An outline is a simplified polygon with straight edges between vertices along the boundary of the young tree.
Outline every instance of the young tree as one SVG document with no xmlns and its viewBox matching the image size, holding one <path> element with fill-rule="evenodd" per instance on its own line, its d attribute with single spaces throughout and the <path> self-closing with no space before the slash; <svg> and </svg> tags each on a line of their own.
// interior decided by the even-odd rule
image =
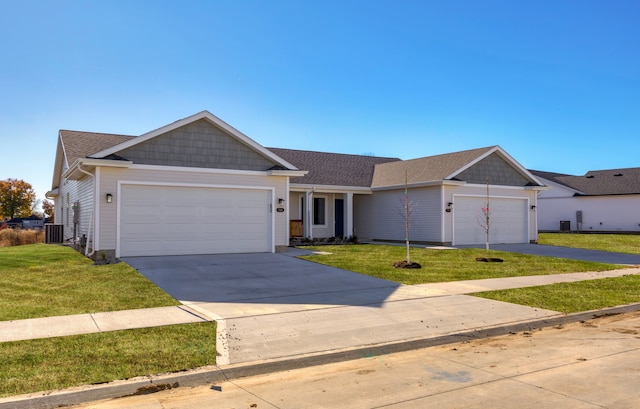
<svg viewBox="0 0 640 409">
<path fill-rule="evenodd" d="M 477 221 L 478 225 L 484 230 L 486 236 L 485 245 L 485 250 L 489 250 L 490 221 L 490 217 L 491 213 L 490 208 L 489 183 L 489 180 L 487 176 L 486 187 L 486 194 L 485 207 L 481 208 L 481 212 L 482 213 L 478 214 Z"/>
<path fill-rule="evenodd" d="M 0 181 L 0 215 L 7 218 L 24 217 L 28 217 L 31 215 L 32 205 L 36 197 L 35 192 L 30 184 L 22 180 L 10 179 Z"/>
<path fill-rule="evenodd" d="M 408 185 L 408 175 L 405 170 L 405 180 L 404 197 L 400 200 L 402 200 L 400 208 L 397 209 L 399 215 L 404 216 L 405 228 L 405 237 L 406 255 L 406 259 L 403 264 L 404 265 L 411 266 L 411 268 L 420 268 L 418 263 L 414 263 L 411 261 L 410 242 L 410 228 L 411 224 L 410 222 L 411 216 L 415 209 L 417 205 L 409 198 Z"/>
</svg>

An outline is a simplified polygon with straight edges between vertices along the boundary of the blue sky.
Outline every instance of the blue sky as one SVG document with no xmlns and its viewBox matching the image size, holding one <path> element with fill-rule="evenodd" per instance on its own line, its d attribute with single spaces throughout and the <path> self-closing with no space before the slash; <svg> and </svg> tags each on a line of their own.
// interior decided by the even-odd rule
<svg viewBox="0 0 640 409">
<path fill-rule="evenodd" d="M 498 144 L 526 168 L 581 175 L 589 170 L 640 167 L 640 2 L 635 0 L 435 1 L 362 0 L 284 1 L 172 1 L 152 0 L 66 1 L 0 0 L 0 138 L 1 144 L 0 179 L 19 178 L 32 184 L 41 200 L 50 188 L 58 129 L 66 129 L 138 135 L 206 109 L 265 146 L 396 157 L 407 159 Z"/>
</svg>

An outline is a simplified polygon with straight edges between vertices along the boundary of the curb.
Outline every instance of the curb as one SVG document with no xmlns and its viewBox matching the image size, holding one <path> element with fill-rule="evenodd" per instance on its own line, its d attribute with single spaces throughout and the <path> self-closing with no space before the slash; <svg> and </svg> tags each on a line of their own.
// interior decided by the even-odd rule
<svg viewBox="0 0 640 409">
<path fill-rule="evenodd" d="M 600 318 L 607 316 L 640 311 L 640 302 L 621 306 L 544 318 L 473 330 L 429 338 L 414 339 L 382 344 L 358 347 L 344 350 L 331 351 L 273 360 L 218 366 L 209 366 L 183 372 L 134 378 L 129 380 L 115 381 L 99 385 L 83 386 L 54 391 L 41 392 L 4 398 L 0 398 L 0 409 L 54 408 L 75 405 L 100 400 L 152 393 L 177 387 L 191 387 L 233 379 L 307 367 L 396 353 L 476 339 L 485 338 Z"/>
</svg>

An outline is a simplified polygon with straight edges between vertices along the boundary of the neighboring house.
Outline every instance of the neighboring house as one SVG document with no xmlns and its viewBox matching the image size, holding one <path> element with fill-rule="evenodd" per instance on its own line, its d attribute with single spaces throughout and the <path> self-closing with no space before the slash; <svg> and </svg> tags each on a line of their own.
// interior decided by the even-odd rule
<svg viewBox="0 0 640 409">
<path fill-rule="evenodd" d="M 540 231 L 573 231 L 596 232 L 640 232 L 640 168 L 628 168 L 593 171 L 589 171 L 583 176 L 575 176 L 563 174 L 530 170 L 535 175 L 550 188 L 546 191 L 540 194 L 538 204 L 538 225 Z"/>
<path fill-rule="evenodd" d="M 12 228 L 17 229 L 15 228 L 22 229 L 42 229 L 44 226 L 44 219 L 36 215 L 32 215 L 25 218 L 14 218 L 9 220 L 5 222 L 6 226 Z"/>
<path fill-rule="evenodd" d="M 86 253 L 94 257 L 261 252 L 273 252 L 288 245 L 291 236 L 316 237 L 357 236 L 362 240 L 404 240 L 404 218 L 401 213 L 406 174 L 411 201 L 416 205 L 411 220 L 411 239 L 417 241 L 442 244 L 484 244 L 484 232 L 478 224 L 478 216 L 486 200 L 488 179 L 491 201 L 491 243 L 537 241 L 536 211 L 537 192 L 545 188 L 540 181 L 497 146 L 406 161 L 397 159 L 271 148 L 267 149 L 208 112 L 204 111 L 137 137 L 131 136 L 60 130 L 52 186 L 47 196 L 55 200 L 55 220 L 64 225 L 66 240 L 87 240 Z"/>
</svg>

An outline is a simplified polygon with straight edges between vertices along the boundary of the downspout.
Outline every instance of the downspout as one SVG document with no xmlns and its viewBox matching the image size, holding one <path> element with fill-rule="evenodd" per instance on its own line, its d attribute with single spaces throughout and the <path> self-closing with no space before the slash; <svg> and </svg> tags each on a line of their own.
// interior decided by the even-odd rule
<svg viewBox="0 0 640 409">
<path fill-rule="evenodd" d="M 93 233 L 92 228 L 94 221 L 94 216 L 95 208 L 92 207 L 90 218 L 89 229 L 88 231 L 87 242 L 85 246 L 85 256 L 90 257 L 95 253 L 95 238 L 90 235 Z M 93 182 L 92 185 L 93 189 L 92 199 L 94 203 L 94 207 L 95 207 L 96 203 L 95 194 L 95 176 L 92 174 L 82 169 L 82 163 L 78 163 L 78 170 L 83 173 L 91 177 Z M 91 238 L 92 248 L 90 253 L 88 245 Z"/>
</svg>

